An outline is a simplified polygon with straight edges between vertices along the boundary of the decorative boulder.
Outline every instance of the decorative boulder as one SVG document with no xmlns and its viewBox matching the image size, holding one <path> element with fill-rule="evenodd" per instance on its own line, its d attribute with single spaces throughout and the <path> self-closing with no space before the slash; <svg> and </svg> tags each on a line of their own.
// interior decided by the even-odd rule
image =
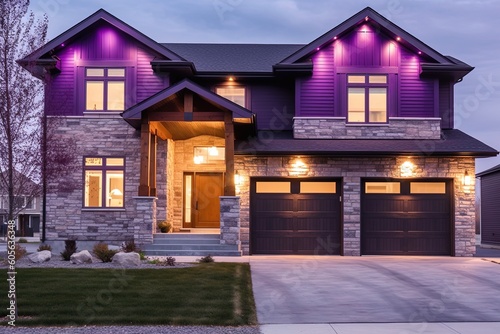
<svg viewBox="0 0 500 334">
<path fill-rule="evenodd" d="M 40 263 L 48 261 L 51 259 L 51 252 L 47 250 L 43 250 L 43 251 L 36 252 L 29 255 L 28 257 L 31 262 L 36 263 Z"/>
<path fill-rule="evenodd" d="M 123 252 L 118 252 L 120 253 L 115 254 L 112 259 L 112 262 L 115 263 L 119 264 L 123 266 L 139 266 L 141 262 L 140 260 L 140 256 L 138 253 L 134 252 L 127 253 Z"/>
<path fill-rule="evenodd" d="M 71 263 L 76 264 L 88 263 L 92 263 L 92 257 L 89 251 L 88 250 L 84 250 L 79 252 L 78 252 L 71 255 L 70 260 Z"/>
</svg>

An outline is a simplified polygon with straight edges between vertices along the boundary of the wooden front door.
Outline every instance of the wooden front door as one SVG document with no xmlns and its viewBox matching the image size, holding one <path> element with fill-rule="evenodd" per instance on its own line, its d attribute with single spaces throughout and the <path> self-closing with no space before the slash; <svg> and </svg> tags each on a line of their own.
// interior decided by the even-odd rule
<svg viewBox="0 0 500 334">
<path fill-rule="evenodd" d="M 193 227 L 198 228 L 220 228 L 220 201 L 219 197 L 224 195 L 223 194 L 224 181 L 222 173 L 195 173 L 194 196 L 194 216 Z"/>
</svg>

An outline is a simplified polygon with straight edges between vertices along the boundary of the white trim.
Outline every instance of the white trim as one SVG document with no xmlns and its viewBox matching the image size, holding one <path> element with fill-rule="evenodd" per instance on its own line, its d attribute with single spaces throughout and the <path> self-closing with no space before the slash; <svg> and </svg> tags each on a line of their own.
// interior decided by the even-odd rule
<svg viewBox="0 0 500 334">
<path fill-rule="evenodd" d="M 158 197 L 152 196 L 134 196 L 131 198 L 136 199 L 148 199 L 152 200 L 154 199 L 158 199 Z"/>
<path fill-rule="evenodd" d="M 84 212 L 90 212 L 94 211 L 105 212 L 116 212 L 114 211 L 120 212 L 124 212 L 127 210 L 124 208 L 115 208 L 109 207 L 111 208 L 82 208 L 81 211 Z"/>
</svg>

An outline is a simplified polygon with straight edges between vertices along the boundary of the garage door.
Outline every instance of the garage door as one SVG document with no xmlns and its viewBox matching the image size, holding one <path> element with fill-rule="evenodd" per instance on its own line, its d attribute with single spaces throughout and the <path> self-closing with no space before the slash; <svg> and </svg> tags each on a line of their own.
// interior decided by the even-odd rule
<svg viewBox="0 0 500 334">
<path fill-rule="evenodd" d="M 252 179 L 251 186 L 250 212 L 251 216 L 250 232 L 251 236 L 251 253 L 256 254 L 340 254 L 341 245 L 340 192 L 341 181 L 328 179 Z"/>
<path fill-rule="evenodd" d="M 363 180 L 361 184 L 362 188 L 361 205 L 361 248 L 362 254 L 369 255 L 451 255 L 452 249 L 452 213 L 453 183 L 449 180 Z"/>
</svg>

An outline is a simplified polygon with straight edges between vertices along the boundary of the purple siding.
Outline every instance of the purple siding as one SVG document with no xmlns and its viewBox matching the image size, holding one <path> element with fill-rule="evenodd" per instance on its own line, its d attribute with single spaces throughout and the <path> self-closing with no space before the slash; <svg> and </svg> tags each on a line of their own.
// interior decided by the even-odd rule
<svg viewBox="0 0 500 334">
<path fill-rule="evenodd" d="M 365 24 L 357 30 L 352 32 L 341 39 L 335 41 L 335 58 L 337 67 L 378 67 L 382 66 L 386 67 L 399 65 L 399 45 L 391 39 L 375 30 L 370 25 Z"/>
<path fill-rule="evenodd" d="M 496 244 L 500 244 L 500 206 L 497 204 L 500 203 L 500 194 L 498 190 L 500 187 L 500 172 L 496 172 L 481 177 L 481 238 L 483 243 Z"/>
<path fill-rule="evenodd" d="M 435 110 L 435 98 L 439 98 L 435 94 L 435 80 L 431 79 L 420 79 L 420 68 L 419 57 L 403 48 L 401 48 L 401 63 L 399 69 L 399 108 L 399 117 L 433 117 L 436 115 Z"/>
<path fill-rule="evenodd" d="M 61 73 L 53 76 L 50 85 L 47 89 L 46 95 L 49 100 L 47 113 L 51 115 L 82 115 L 84 104 L 84 83 L 82 78 L 85 66 L 101 66 L 105 67 L 116 66 L 125 67 L 127 75 L 126 80 L 126 108 L 154 94 L 168 86 L 168 77 L 156 76 L 151 67 L 150 62 L 154 57 L 161 57 L 155 52 L 145 48 L 127 35 L 108 24 L 103 23 L 89 29 L 83 36 L 61 50 L 57 55 L 60 59 Z"/>
<path fill-rule="evenodd" d="M 52 76 L 49 83 L 46 87 L 45 94 L 45 99 L 47 108 L 46 111 L 48 115 L 76 115 L 75 96 L 76 96 L 75 77 L 75 62 L 74 58 L 75 48 L 73 45 L 68 45 L 58 56 L 61 60 L 59 65 L 61 70 L 59 74 Z"/>
<path fill-rule="evenodd" d="M 444 129 L 449 129 L 453 128 L 454 123 L 453 114 L 453 83 L 446 81 L 440 81 L 439 86 L 439 114 L 441 118 L 441 127 Z"/>
<path fill-rule="evenodd" d="M 312 76 L 308 78 L 298 79 L 296 89 L 297 99 L 296 97 L 297 113 L 298 116 L 334 116 L 334 95 L 335 76 L 333 50 L 332 44 L 317 52 L 311 57 L 314 65 Z"/>
<path fill-rule="evenodd" d="M 154 54 L 153 54 L 142 48 L 137 48 L 137 81 L 136 79 L 137 86 L 137 102 L 140 102 L 149 97 L 168 87 L 169 84 L 167 76 L 159 76 L 154 73 L 151 66 L 150 62 L 155 58 Z"/>
<path fill-rule="evenodd" d="M 257 125 L 259 130 L 292 130 L 292 118 L 295 112 L 294 99 L 294 89 L 293 84 L 283 83 L 277 83 L 273 85 L 252 85 L 249 90 L 251 102 L 249 109 L 257 115 Z"/>
</svg>

